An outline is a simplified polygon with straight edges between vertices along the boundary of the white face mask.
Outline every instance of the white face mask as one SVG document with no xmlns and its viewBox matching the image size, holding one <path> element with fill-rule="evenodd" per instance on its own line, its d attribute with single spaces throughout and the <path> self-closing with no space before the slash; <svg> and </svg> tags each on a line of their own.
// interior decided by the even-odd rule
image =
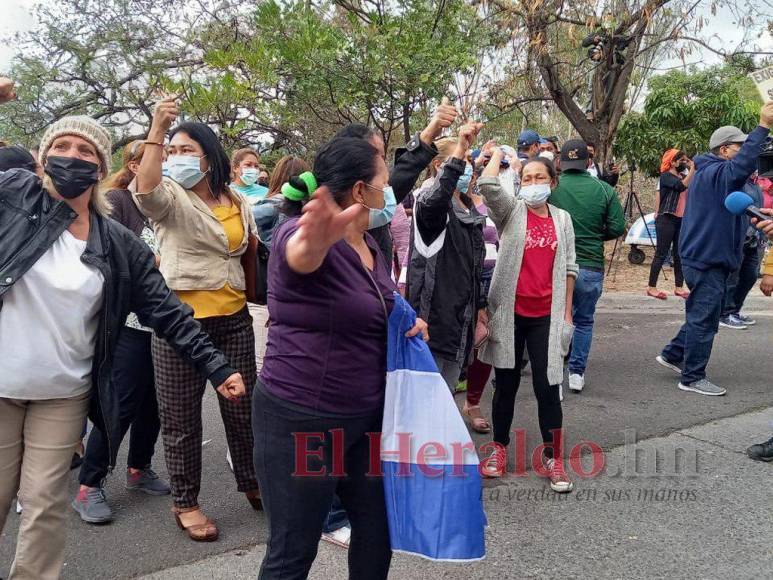
<svg viewBox="0 0 773 580">
<path fill-rule="evenodd" d="M 540 207 L 546 203 L 551 194 L 551 188 L 550 184 L 534 184 L 532 185 L 522 186 L 519 191 L 518 194 L 529 207 Z"/>
<path fill-rule="evenodd" d="M 551 161 L 551 162 L 555 160 L 555 156 L 553 152 L 551 151 L 544 151 L 540 152 L 539 157 L 547 159 Z"/>
</svg>

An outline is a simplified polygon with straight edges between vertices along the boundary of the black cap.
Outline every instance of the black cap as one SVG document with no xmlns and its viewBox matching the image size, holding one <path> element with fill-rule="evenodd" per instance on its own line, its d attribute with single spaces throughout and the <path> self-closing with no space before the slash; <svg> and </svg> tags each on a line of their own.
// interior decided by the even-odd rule
<svg viewBox="0 0 773 580">
<path fill-rule="evenodd" d="M 571 170 L 587 170 L 588 166 L 589 155 L 586 142 L 580 139 L 574 139 L 566 142 L 561 149 L 560 163 L 562 171 Z"/>
<path fill-rule="evenodd" d="M 20 168 L 35 172 L 37 165 L 34 158 L 27 150 L 20 146 L 16 145 L 10 145 L 12 146 L 0 147 L 0 171 L 7 171 L 11 169 Z"/>
</svg>

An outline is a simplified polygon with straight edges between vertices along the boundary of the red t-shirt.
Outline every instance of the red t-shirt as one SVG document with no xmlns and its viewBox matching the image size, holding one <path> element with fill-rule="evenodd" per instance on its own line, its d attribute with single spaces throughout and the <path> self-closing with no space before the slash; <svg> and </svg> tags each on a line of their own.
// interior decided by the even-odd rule
<svg viewBox="0 0 773 580">
<path fill-rule="evenodd" d="M 555 225 L 552 216 L 542 218 L 531 211 L 527 211 L 527 230 L 523 260 L 516 290 L 515 314 L 525 317 L 542 317 L 550 315 L 552 302 L 553 272 L 554 261 L 558 242 L 556 236 Z"/>
</svg>

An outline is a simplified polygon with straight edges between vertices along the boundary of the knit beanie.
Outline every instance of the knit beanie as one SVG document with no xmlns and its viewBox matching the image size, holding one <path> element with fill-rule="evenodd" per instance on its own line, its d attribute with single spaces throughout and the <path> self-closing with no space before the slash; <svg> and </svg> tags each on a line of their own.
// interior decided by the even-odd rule
<svg viewBox="0 0 773 580">
<path fill-rule="evenodd" d="M 81 137 L 94 145 L 102 163 L 102 168 L 105 173 L 109 171 L 111 166 L 111 138 L 108 132 L 95 120 L 87 116 L 80 115 L 76 116 L 67 116 L 60 119 L 48 127 L 41 141 L 39 151 L 39 158 L 41 165 L 45 165 L 49 150 L 54 140 L 60 137 L 70 135 Z"/>
</svg>

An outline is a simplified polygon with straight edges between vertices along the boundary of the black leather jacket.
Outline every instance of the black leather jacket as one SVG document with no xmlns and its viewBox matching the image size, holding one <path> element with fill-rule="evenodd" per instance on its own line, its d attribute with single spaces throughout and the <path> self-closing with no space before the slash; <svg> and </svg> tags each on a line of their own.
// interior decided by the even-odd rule
<svg viewBox="0 0 773 580">
<path fill-rule="evenodd" d="M 417 133 L 402 151 L 398 149 L 395 163 L 390 173 L 389 183 L 393 188 L 397 203 L 401 204 L 413 189 L 419 176 L 430 164 L 438 152 L 434 144 L 428 145 L 422 142 Z M 390 226 L 386 225 L 369 230 L 379 246 L 389 272 L 393 267 L 393 243 Z"/>
<path fill-rule="evenodd" d="M 120 438 L 119 427 L 119 402 L 110 382 L 113 355 L 118 337 L 129 312 L 135 312 L 141 323 L 151 328 L 214 385 L 218 385 L 235 372 L 223 354 L 217 350 L 192 315 L 192 309 L 181 302 L 167 286 L 155 265 L 155 259 L 150 249 L 131 232 L 115 221 L 92 212 L 89 237 L 82 261 L 99 269 L 104 277 L 104 300 L 99 322 L 92 374 L 93 385 L 89 417 L 107 436 L 111 468 L 115 464 Z M 51 198 L 36 175 L 26 170 L 16 169 L 0 174 L 0 317 L 3 296 L 53 244 L 78 215 L 65 203 Z"/>
</svg>

